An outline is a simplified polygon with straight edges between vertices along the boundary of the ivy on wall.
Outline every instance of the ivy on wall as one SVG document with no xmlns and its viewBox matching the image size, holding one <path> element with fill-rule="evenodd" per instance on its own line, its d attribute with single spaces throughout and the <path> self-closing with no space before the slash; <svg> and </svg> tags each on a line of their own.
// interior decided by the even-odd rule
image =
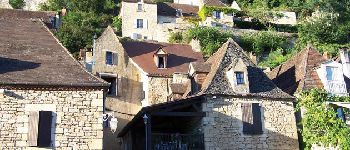
<svg viewBox="0 0 350 150">
<path fill-rule="evenodd" d="M 332 102 L 350 102 L 350 98 L 348 97 L 329 96 L 327 92 L 323 90 L 313 89 L 301 93 L 298 97 L 298 109 L 302 108 L 305 110 L 303 114 L 302 121 L 301 123 L 303 127 L 302 131 L 303 141 L 306 149 L 311 149 L 312 144 L 321 144 L 327 147 L 330 145 L 334 147 L 339 146 L 340 149 L 346 150 L 350 150 L 350 129 L 341 119 L 337 118 L 337 113 L 334 108 L 324 102 L 334 101 Z"/>
<path fill-rule="evenodd" d="M 225 12 L 223 13 L 227 14 L 231 14 L 229 13 L 236 14 L 240 12 L 240 11 L 237 10 L 232 8 L 227 7 L 223 7 L 209 6 L 204 6 L 199 10 L 198 15 L 201 19 L 203 21 L 207 20 L 206 19 L 206 17 L 212 16 L 213 11 Z"/>
</svg>

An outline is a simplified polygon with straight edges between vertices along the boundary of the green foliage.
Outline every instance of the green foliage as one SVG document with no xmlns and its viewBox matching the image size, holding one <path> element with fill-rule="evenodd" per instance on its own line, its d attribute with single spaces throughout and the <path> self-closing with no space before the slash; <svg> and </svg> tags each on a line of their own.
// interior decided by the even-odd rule
<svg viewBox="0 0 350 150">
<path fill-rule="evenodd" d="M 201 19 L 202 21 L 206 20 L 206 17 L 212 16 L 213 11 L 225 12 L 223 13 L 228 14 L 230 13 L 235 14 L 239 12 L 238 10 L 228 7 L 224 7 L 208 6 L 204 6 L 199 10 L 198 15 Z"/>
<path fill-rule="evenodd" d="M 201 21 L 201 18 L 192 16 L 188 17 L 182 17 L 184 21 L 186 21 L 195 26 L 198 26 L 200 21 Z"/>
<path fill-rule="evenodd" d="M 9 3 L 13 9 L 22 9 L 25 5 L 25 1 L 23 0 L 9 0 Z"/>
<path fill-rule="evenodd" d="M 302 120 L 302 127 L 303 125 L 302 133 L 303 139 L 306 149 L 310 149 L 313 144 L 322 144 L 326 146 L 330 145 L 335 146 L 339 146 L 341 149 L 348 150 L 350 149 L 350 128 L 340 119 L 336 118 L 336 111 L 329 105 L 324 102 L 330 101 L 341 102 L 350 102 L 350 97 L 345 97 L 329 96 L 327 92 L 315 89 L 311 89 L 311 90 L 303 92 L 298 96 L 298 109 L 305 109 Z"/>
<path fill-rule="evenodd" d="M 117 16 L 115 16 L 114 18 L 113 16 L 113 21 L 112 26 L 116 28 L 117 30 L 116 34 L 119 36 L 122 36 L 122 19 Z"/>
<path fill-rule="evenodd" d="M 171 34 L 170 32 L 169 42 L 172 43 L 182 43 L 184 39 L 183 34 L 182 32 L 172 32 Z"/>
<path fill-rule="evenodd" d="M 289 54 L 284 54 L 284 50 L 280 48 L 277 49 L 277 50 L 270 52 L 268 58 L 264 60 L 259 63 L 259 66 L 270 67 L 270 68 L 274 68 L 283 63 L 293 56 L 293 53 L 294 55 L 296 51 L 290 50 L 291 52 L 287 53 Z"/>
<path fill-rule="evenodd" d="M 188 30 L 187 30 L 185 38 L 185 40 L 188 44 L 192 39 L 198 39 L 200 42 L 201 49 L 204 55 L 204 56 L 208 57 L 210 56 L 218 50 L 224 42 L 225 42 L 231 37 L 233 37 L 233 34 L 229 32 L 224 32 L 216 28 L 206 27 L 195 27 Z"/>
<path fill-rule="evenodd" d="M 69 10 L 67 15 L 63 17 L 63 24 L 59 28 L 56 35 L 63 44 L 65 46 L 69 49 L 72 54 L 77 53 L 81 49 L 87 47 L 91 47 L 92 43 L 92 38 L 95 33 L 100 34 L 104 28 L 108 26 L 112 21 L 112 17 L 114 14 L 117 5 L 115 4 L 113 0 L 83 0 L 85 1 L 77 0 L 48 0 L 47 3 L 41 5 L 41 9 L 44 10 L 59 11 L 63 8 L 67 8 Z M 116 19 L 115 22 L 119 22 Z"/>
<path fill-rule="evenodd" d="M 288 45 L 288 38 L 284 36 L 278 34 L 277 32 L 273 31 L 259 31 L 261 32 L 257 32 L 245 33 L 239 36 L 239 43 L 242 48 L 248 51 L 250 51 L 254 52 L 259 55 L 263 53 L 264 52 L 269 52 L 274 51 L 278 49 L 285 49 Z"/>
</svg>

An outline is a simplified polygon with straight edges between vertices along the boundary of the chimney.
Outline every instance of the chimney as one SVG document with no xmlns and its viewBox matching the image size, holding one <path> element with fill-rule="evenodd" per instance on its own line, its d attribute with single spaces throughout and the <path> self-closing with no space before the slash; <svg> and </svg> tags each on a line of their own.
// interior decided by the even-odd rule
<svg viewBox="0 0 350 150">
<path fill-rule="evenodd" d="M 341 61 L 343 68 L 343 73 L 349 80 L 350 78 L 350 62 L 349 53 L 349 49 L 343 48 L 341 50 L 340 48 L 340 53 Z"/>
<path fill-rule="evenodd" d="M 93 37 L 93 51 L 92 49 L 93 54 L 92 52 L 93 57 L 92 64 L 94 65 L 96 61 L 96 43 L 97 37 L 96 32 Z"/>
<path fill-rule="evenodd" d="M 328 60 L 329 59 L 330 59 L 329 53 L 328 52 L 324 52 L 323 55 L 324 58 Z"/>
<path fill-rule="evenodd" d="M 192 39 L 190 43 L 190 44 L 192 48 L 195 52 L 201 52 L 201 50 L 200 41 L 196 39 Z"/>
<path fill-rule="evenodd" d="M 251 52 L 250 51 L 249 56 L 251 60 L 254 64 L 257 64 L 257 57 L 255 53 L 254 52 Z"/>
</svg>

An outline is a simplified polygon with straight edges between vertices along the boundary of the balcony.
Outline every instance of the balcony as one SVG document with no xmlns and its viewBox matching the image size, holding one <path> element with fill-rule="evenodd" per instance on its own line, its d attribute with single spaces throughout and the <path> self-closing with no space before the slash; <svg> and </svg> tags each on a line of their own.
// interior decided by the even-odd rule
<svg viewBox="0 0 350 150">
<path fill-rule="evenodd" d="M 173 134 L 157 133 L 153 133 L 152 136 L 152 144 L 153 150 L 203 150 L 204 148 L 204 135 L 202 134 Z"/>
<path fill-rule="evenodd" d="M 328 81 L 326 89 L 327 89 L 327 92 L 340 96 L 345 96 L 349 95 L 347 93 L 346 85 L 345 82 L 339 81 L 334 81 L 330 80 L 332 81 Z"/>
</svg>

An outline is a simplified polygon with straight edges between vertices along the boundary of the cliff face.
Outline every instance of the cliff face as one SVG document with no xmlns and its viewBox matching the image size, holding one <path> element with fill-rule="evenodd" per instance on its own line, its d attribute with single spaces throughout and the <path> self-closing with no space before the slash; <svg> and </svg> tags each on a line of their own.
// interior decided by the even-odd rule
<svg viewBox="0 0 350 150">
<path fill-rule="evenodd" d="M 24 10 L 37 11 L 39 10 L 39 4 L 44 3 L 48 0 L 25 0 L 26 4 L 27 5 L 23 8 Z M 0 3 L 0 8 L 12 8 L 9 4 L 9 0 L 1 0 Z"/>
</svg>

